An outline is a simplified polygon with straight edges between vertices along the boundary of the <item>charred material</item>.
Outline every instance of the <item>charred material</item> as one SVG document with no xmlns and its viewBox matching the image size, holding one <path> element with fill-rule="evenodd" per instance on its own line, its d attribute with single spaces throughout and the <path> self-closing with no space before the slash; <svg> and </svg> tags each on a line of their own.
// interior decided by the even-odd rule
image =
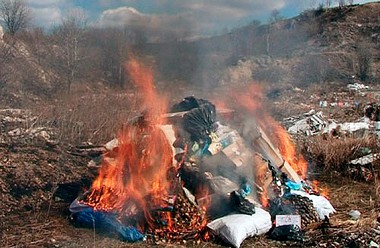
<svg viewBox="0 0 380 248">
<path fill-rule="evenodd" d="M 293 194 L 289 194 L 279 198 L 275 198 L 270 200 L 269 211 L 271 215 L 273 221 L 277 215 L 301 215 L 301 221 L 302 229 L 307 229 L 307 226 L 320 220 L 319 219 L 318 215 L 313 205 L 313 202 L 309 198 L 298 195 Z"/>
<path fill-rule="evenodd" d="M 172 206 L 154 211 L 153 215 L 156 224 L 148 229 L 148 241 L 152 243 L 159 243 L 160 241 L 169 242 L 173 242 L 191 239 L 196 240 L 203 240 L 207 239 L 207 234 L 206 225 L 207 221 L 205 211 L 196 205 L 193 204 L 186 196 L 183 191 L 178 193 Z"/>
</svg>

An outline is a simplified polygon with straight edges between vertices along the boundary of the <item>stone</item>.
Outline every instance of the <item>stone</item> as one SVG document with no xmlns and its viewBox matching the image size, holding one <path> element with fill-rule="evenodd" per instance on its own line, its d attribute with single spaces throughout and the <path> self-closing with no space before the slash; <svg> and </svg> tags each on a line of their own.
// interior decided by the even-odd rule
<svg viewBox="0 0 380 248">
<path fill-rule="evenodd" d="M 358 210 L 351 210 L 348 214 L 351 218 L 353 220 L 358 220 L 360 218 L 361 214 Z"/>
<path fill-rule="evenodd" d="M 4 36 L 4 32 L 2 27 L 0 24 L 0 41 L 2 41 Z"/>
</svg>

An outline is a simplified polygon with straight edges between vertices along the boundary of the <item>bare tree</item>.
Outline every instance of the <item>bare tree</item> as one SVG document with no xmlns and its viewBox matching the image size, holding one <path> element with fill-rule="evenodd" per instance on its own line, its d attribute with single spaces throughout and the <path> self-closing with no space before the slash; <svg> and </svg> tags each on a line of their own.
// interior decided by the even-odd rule
<svg viewBox="0 0 380 248">
<path fill-rule="evenodd" d="M 72 9 L 62 21 L 61 25 L 57 28 L 56 32 L 57 42 L 60 46 L 59 59 L 60 57 L 59 66 L 64 74 L 66 78 L 67 87 L 67 91 L 70 92 L 72 83 L 76 78 L 77 74 L 78 74 L 80 65 L 82 64 L 85 57 L 84 54 L 84 41 L 87 18 L 83 10 L 81 9 Z"/>
<path fill-rule="evenodd" d="M 344 7 L 346 4 L 346 0 L 337 0 L 337 1 L 339 5 L 339 7 Z"/>
<path fill-rule="evenodd" d="M 280 10 L 275 9 L 271 12 L 269 20 L 270 23 L 274 23 L 284 19 L 283 15 L 282 17 L 281 15 L 279 11 Z"/>
<path fill-rule="evenodd" d="M 274 9 L 271 13 L 270 17 L 269 18 L 269 22 L 267 26 L 266 43 L 266 53 L 269 57 L 270 56 L 271 34 L 272 25 L 277 22 L 283 19 L 283 18 L 280 14 L 280 12 L 276 9 Z"/>
<path fill-rule="evenodd" d="M 326 0 L 326 8 L 330 8 L 332 3 L 332 0 Z"/>
<path fill-rule="evenodd" d="M 0 20 L 7 32 L 8 32 L 12 35 L 25 28 L 26 28 L 30 21 L 31 17 L 31 13 L 30 9 L 25 0 L 0 0 Z"/>
<path fill-rule="evenodd" d="M 0 90 L 5 86 L 8 79 L 8 77 L 11 73 L 11 68 L 13 67 L 9 65 L 12 59 L 11 46 L 0 40 Z"/>
<path fill-rule="evenodd" d="M 357 45 L 357 49 L 358 69 L 358 75 L 360 79 L 364 81 L 370 78 L 371 74 L 371 68 L 372 58 L 370 48 L 370 44 L 367 42 L 362 42 Z"/>
<path fill-rule="evenodd" d="M 354 1 L 355 0 L 336 0 L 336 1 L 339 5 L 339 7 L 342 7 L 348 5 L 353 5 Z"/>
</svg>

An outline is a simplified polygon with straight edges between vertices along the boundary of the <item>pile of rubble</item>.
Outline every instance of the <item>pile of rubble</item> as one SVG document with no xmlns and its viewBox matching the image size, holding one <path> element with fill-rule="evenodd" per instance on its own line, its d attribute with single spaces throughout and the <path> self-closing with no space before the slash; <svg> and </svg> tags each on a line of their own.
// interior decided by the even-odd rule
<svg viewBox="0 0 380 248">
<path fill-rule="evenodd" d="M 39 120 L 38 117 L 32 115 L 31 111 L 23 109 L 0 109 L 0 146 L 8 146 L 12 145 L 17 146 L 22 146 L 34 144 L 32 145 L 37 146 L 50 146 L 52 147 L 58 144 L 57 136 L 52 128 L 40 126 L 37 124 Z"/>
<path fill-rule="evenodd" d="M 362 136 L 369 130 L 374 127 L 372 122 L 371 124 L 371 119 L 365 117 L 361 119 L 356 122 L 352 122 L 336 123 L 333 119 L 328 119 L 323 115 L 322 111 L 316 112 L 312 110 L 308 112 L 301 115 L 286 118 L 282 121 L 284 125 L 288 127 L 288 132 L 291 134 L 299 134 L 309 136 L 323 134 L 331 134 L 335 136 L 349 134 L 353 134 L 357 136 Z"/>
</svg>

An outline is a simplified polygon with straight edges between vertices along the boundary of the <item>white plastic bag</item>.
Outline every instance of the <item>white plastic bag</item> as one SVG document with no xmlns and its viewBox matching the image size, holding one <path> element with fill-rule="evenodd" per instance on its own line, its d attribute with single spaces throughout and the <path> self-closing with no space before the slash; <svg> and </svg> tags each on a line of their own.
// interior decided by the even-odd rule
<svg viewBox="0 0 380 248">
<path fill-rule="evenodd" d="M 303 191 L 291 190 L 291 194 L 297 194 L 302 196 L 307 197 L 313 201 L 313 205 L 318 214 L 320 219 L 323 220 L 325 217 L 326 215 L 329 219 L 331 213 L 332 214 L 336 212 L 336 211 L 329 201 L 323 196 L 313 195 L 311 195 Z"/>
<path fill-rule="evenodd" d="M 231 214 L 215 220 L 208 224 L 207 226 L 223 239 L 235 247 L 240 247 L 241 243 L 248 237 L 250 237 L 264 234 L 270 230 L 272 226 L 271 217 L 269 213 L 264 210 L 260 208 L 255 208 L 255 214 L 251 215 L 239 214 Z"/>
</svg>

